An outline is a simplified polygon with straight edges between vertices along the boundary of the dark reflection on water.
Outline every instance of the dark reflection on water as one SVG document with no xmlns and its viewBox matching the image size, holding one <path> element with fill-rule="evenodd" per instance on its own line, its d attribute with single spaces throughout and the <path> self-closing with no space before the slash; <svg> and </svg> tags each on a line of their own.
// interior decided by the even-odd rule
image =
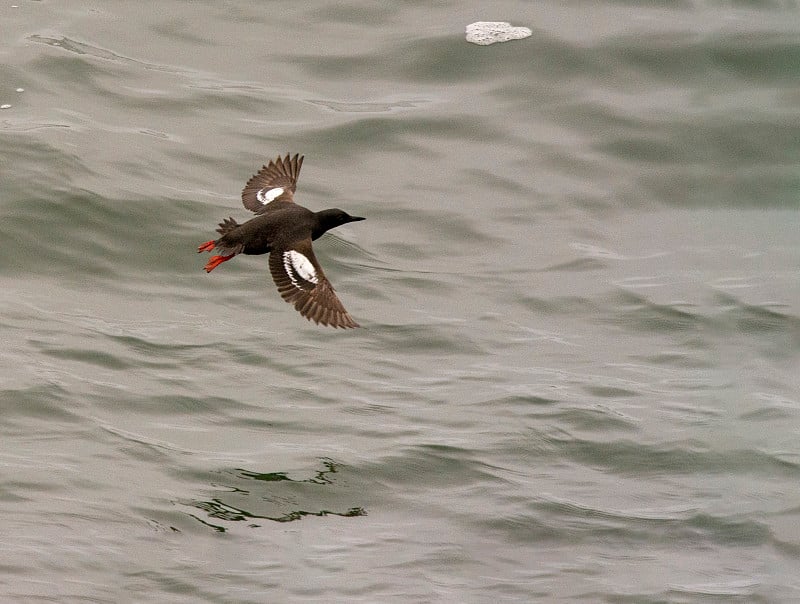
<svg viewBox="0 0 800 604">
<path fill-rule="evenodd" d="M 255 521 L 263 519 L 278 522 L 289 522 L 299 520 L 308 516 L 324 517 L 330 515 L 345 517 L 366 516 L 366 511 L 362 508 L 352 508 L 343 513 L 326 510 L 315 511 L 315 512 L 300 510 L 291 511 L 281 516 L 262 516 L 249 513 L 244 510 L 234 508 L 216 499 L 211 501 L 195 502 L 191 504 L 207 513 L 209 518 L 231 522 L 247 521 L 250 528 L 257 528 L 262 525 Z M 211 522 L 190 514 L 195 519 L 218 532 L 223 532 L 227 530 L 224 526 L 216 525 Z"/>
<path fill-rule="evenodd" d="M 224 487 L 225 493 L 206 501 L 194 501 L 187 504 L 205 512 L 210 520 L 204 520 L 193 514 L 188 515 L 219 532 L 226 532 L 225 526 L 213 523 L 214 521 L 237 522 L 248 522 L 251 528 L 259 528 L 258 520 L 268 520 L 276 522 L 289 522 L 302 519 L 308 516 L 324 517 L 330 515 L 345 517 L 367 516 L 367 512 L 362 506 L 351 507 L 343 511 L 335 511 L 328 509 L 319 509 L 312 511 L 305 509 L 294 509 L 271 515 L 265 512 L 265 507 L 270 510 L 295 506 L 319 506 L 332 498 L 320 495 L 316 489 L 296 489 L 298 485 L 315 485 L 341 489 L 336 484 L 336 479 L 333 475 L 340 471 L 339 467 L 332 459 L 322 459 L 324 469 L 317 471 L 312 478 L 296 479 L 289 477 L 287 472 L 260 473 L 239 469 L 234 472 L 222 473 L 225 477 L 224 484 L 216 483 L 215 488 Z M 252 486 L 251 481 L 270 483 L 292 483 L 286 485 Z M 248 508 L 243 507 L 246 503 Z"/>
</svg>

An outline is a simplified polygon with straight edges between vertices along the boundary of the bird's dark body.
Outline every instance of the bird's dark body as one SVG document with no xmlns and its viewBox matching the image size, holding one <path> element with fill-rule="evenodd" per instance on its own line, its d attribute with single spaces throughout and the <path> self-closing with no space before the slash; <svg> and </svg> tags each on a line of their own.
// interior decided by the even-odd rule
<svg viewBox="0 0 800 604">
<path fill-rule="evenodd" d="M 239 225 L 231 218 L 220 224 L 218 231 L 223 235 L 214 242 L 216 247 L 226 253 L 242 253 L 248 255 L 260 255 L 269 253 L 276 244 L 279 246 L 310 237 L 314 241 L 330 229 L 350 221 L 351 217 L 341 210 L 335 209 L 314 212 L 295 203 L 275 201 L 272 211 L 255 217 Z"/>
</svg>

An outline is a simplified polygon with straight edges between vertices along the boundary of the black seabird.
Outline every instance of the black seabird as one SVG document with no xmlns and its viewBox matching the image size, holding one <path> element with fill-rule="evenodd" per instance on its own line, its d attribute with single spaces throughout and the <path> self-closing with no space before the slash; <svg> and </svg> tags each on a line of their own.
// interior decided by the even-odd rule
<svg viewBox="0 0 800 604">
<path fill-rule="evenodd" d="M 312 243 L 328 230 L 350 222 L 365 220 L 335 208 L 314 212 L 295 203 L 293 197 L 304 156 L 286 154 L 285 158 L 280 157 L 266 165 L 248 181 L 242 192 L 243 205 L 258 215 L 240 225 L 231 217 L 219 224 L 220 238 L 199 245 L 198 252 L 216 250 L 221 253 L 211 257 L 204 267 L 207 273 L 240 253 L 255 255 L 269 253 L 269 266 L 271 274 L 281 296 L 305 317 L 315 323 L 333 327 L 354 328 L 359 326 L 344 308 L 314 255 Z"/>
</svg>

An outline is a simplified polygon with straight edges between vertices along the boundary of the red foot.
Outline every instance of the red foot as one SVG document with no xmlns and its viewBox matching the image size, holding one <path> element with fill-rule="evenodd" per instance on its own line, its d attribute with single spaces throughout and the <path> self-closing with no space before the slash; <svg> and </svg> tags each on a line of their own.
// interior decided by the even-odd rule
<svg viewBox="0 0 800 604">
<path fill-rule="evenodd" d="M 204 268 L 207 273 L 211 271 L 222 263 L 229 260 L 235 256 L 235 254 L 226 256 L 216 255 L 211 257 L 207 263 Z"/>
<path fill-rule="evenodd" d="M 212 241 L 209 241 L 202 244 L 198 247 L 198 253 L 205 251 L 210 251 L 214 249 L 215 247 L 215 243 L 212 239 Z"/>
</svg>

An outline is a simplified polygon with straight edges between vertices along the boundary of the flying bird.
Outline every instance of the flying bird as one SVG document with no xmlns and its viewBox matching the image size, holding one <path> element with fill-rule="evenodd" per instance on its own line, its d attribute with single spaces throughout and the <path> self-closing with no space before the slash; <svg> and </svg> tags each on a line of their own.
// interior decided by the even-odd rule
<svg viewBox="0 0 800 604">
<path fill-rule="evenodd" d="M 313 251 L 312 242 L 331 229 L 346 223 L 365 220 L 335 208 L 314 212 L 294 202 L 293 197 L 304 156 L 287 154 L 284 158 L 279 157 L 266 165 L 248 181 L 242 192 L 243 206 L 257 215 L 253 218 L 239 225 L 231 216 L 219 224 L 220 238 L 206 242 L 198 247 L 198 252 L 217 250 L 203 268 L 208 272 L 239 254 L 257 255 L 269 253 L 269 269 L 280 295 L 307 319 L 326 326 L 346 328 L 360 327 L 345 309 L 323 271 Z"/>
</svg>

